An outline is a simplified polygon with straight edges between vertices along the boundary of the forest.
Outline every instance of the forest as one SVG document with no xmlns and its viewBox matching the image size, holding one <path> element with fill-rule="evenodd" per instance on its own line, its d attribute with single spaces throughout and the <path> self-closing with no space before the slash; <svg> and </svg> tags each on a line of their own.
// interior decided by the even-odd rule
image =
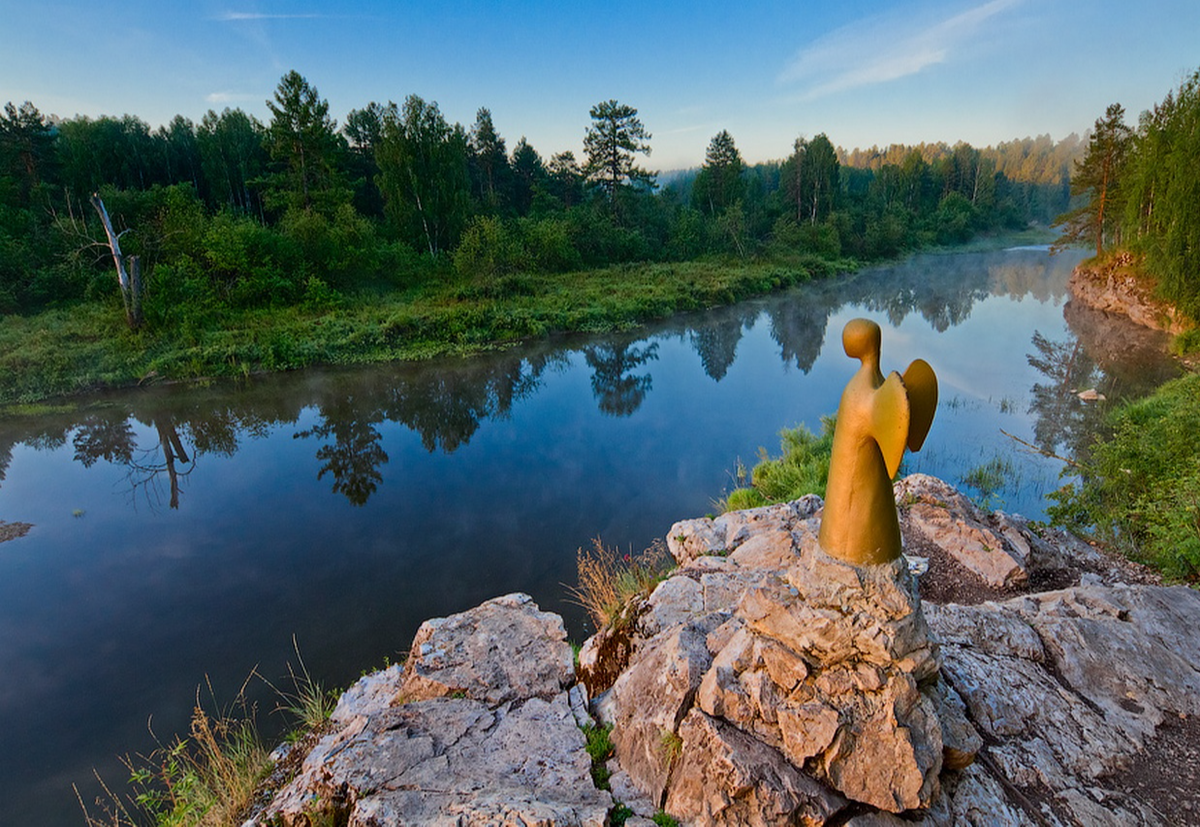
<svg viewBox="0 0 1200 827">
<path fill-rule="evenodd" d="M 291 304 L 376 283 L 395 285 L 452 269 L 464 277 L 486 278 L 518 271 L 560 272 L 632 262 L 690 260 L 706 255 L 754 256 L 771 249 L 871 260 L 935 243 L 958 243 L 976 232 L 1048 221 L 1066 208 L 1069 166 L 1080 140 L 1027 139 L 984 150 L 939 144 L 845 152 L 822 134 L 798 139 L 785 160 L 747 166 L 726 130 L 711 138 L 704 165 L 656 187 L 656 174 L 638 166 L 650 152 L 650 135 L 632 107 L 609 100 L 591 109 L 582 159 L 569 150 L 545 157 L 521 137 L 510 151 L 483 107 L 469 129 L 447 122 L 436 104 L 410 94 L 401 106 L 372 103 L 348 113 L 340 129 L 315 87 L 294 71 L 278 83 L 266 125 L 239 109 L 208 112 L 198 125 L 181 116 L 154 130 L 136 116 L 51 120 L 30 103 L 6 105 L 0 124 L 0 311 L 21 313 L 114 294 L 110 262 L 94 244 L 103 238 L 88 198 L 98 191 L 111 214 L 127 255 L 139 255 L 148 274 L 147 313 L 152 319 L 210 304 L 255 305 Z"/>
<path fill-rule="evenodd" d="M 1082 202 L 1059 220 L 1064 232 L 1059 244 L 1082 244 L 1093 248 L 1099 259 L 1112 252 L 1128 252 L 1137 258 L 1144 273 L 1153 280 L 1161 296 L 1194 322 L 1200 321 L 1200 218 L 1196 217 L 1200 194 L 1200 79 L 1199 69 L 1150 109 L 1140 114 L 1136 128 L 1125 124 L 1125 109 L 1116 102 L 1096 121 L 1085 152 L 1072 177 L 1071 190 Z"/>
<path fill-rule="evenodd" d="M 634 107 L 612 100 L 597 103 L 581 120 L 583 157 L 568 150 L 545 156 L 521 137 L 510 148 L 483 107 L 470 127 L 448 122 L 436 103 L 411 94 L 400 105 L 371 102 L 336 121 L 315 86 L 294 70 L 280 78 L 265 124 L 239 108 L 208 112 L 198 124 L 179 115 L 155 130 L 136 116 L 58 119 L 29 103 L 6 105 L 0 123 L 0 328 L 8 379 L 0 383 L 0 402 L 28 401 L 85 388 L 163 377 L 227 375 L 329 362 L 406 358 L 482 347 L 563 330 L 617 329 L 682 310 L 711 306 L 933 245 L 954 245 L 981 233 L 1046 225 L 1070 206 L 1070 168 L 1085 146 L 1074 134 L 1058 144 L 1043 136 L 978 149 L 963 143 L 843 150 L 822 133 L 798 138 L 782 160 L 748 165 L 727 130 L 712 136 L 701 168 L 664 174 L 646 168 L 653 138 Z M 122 258 L 103 227 L 102 206 Z M 121 332 L 122 299 L 129 330 Z"/>
</svg>

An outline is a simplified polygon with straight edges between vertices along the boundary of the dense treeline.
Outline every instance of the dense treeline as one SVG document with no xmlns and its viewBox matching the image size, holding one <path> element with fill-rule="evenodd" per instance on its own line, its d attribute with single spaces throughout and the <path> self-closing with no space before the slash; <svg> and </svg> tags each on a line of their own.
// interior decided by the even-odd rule
<svg viewBox="0 0 1200 827">
<path fill-rule="evenodd" d="M 1142 257 L 1146 271 L 1154 278 L 1161 296 L 1191 318 L 1200 322 L 1200 155 L 1200 71 L 1195 72 L 1151 110 L 1142 113 L 1136 129 L 1125 124 L 1125 109 L 1119 104 L 1109 105 L 1104 116 L 1096 121 L 1084 157 L 1078 162 L 1070 189 L 1083 203 L 1059 219 L 1063 227 L 1062 243 L 1082 243 L 1095 247 L 1097 257 L 1112 249 L 1128 249 Z"/>
<path fill-rule="evenodd" d="M 568 150 L 544 158 L 523 136 L 510 149 L 483 107 L 470 129 L 447 121 L 436 104 L 411 94 L 402 105 L 372 103 L 349 112 L 340 128 L 315 87 L 294 71 L 280 79 L 266 124 L 239 109 L 208 112 L 197 124 L 179 115 L 157 130 L 135 116 L 50 120 L 32 104 L 7 105 L 0 120 L 0 313 L 27 312 L 115 294 L 102 233 L 87 200 L 98 191 L 109 209 L 126 253 L 139 256 L 149 277 L 144 308 L 150 324 L 202 321 L 225 307 L 327 305 L 361 288 L 396 289 L 454 276 L 484 282 L 515 273 L 557 273 L 630 262 L 686 261 L 712 255 L 742 258 L 810 256 L 873 259 L 934 243 L 957 243 L 980 231 L 1025 225 L 1065 209 L 1064 155 L 1071 155 L 1074 139 L 1056 145 L 1043 138 L 981 151 L 964 144 L 849 153 L 835 149 L 825 135 L 798 139 L 785 160 L 748 166 L 725 130 L 712 139 L 703 167 L 659 189 L 639 159 L 650 154 L 651 135 L 631 106 L 608 100 L 592 108 L 581 159 Z"/>
</svg>

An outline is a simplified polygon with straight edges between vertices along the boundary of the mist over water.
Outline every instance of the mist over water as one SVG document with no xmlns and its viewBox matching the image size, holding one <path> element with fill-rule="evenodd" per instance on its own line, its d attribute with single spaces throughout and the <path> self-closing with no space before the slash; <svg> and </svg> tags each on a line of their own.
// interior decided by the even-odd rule
<svg viewBox="0 0 1200 827">
<path fill-rule="evenodd" d="M 346 370 L 315 370 L 200 388 L 159 388 L 107 395 L 81 413 L 0 421 L 0 519 L 35 524 L 29 535 L 0 547 L 0 824 L 82 824 L 71 783 L 90 801 L 96 793 L 93 766 L 117 789 L 128 775 L 115 756 L 154 749 L 146 719 L 164 743 L 185 730 L 198 687 L 208 679 L 219 702 L 228 702 L 253 670 L 279 685 L 296 636 L 309 669 L 327 684 L 342 686 L 405 650 L 418 624 L 511 591 L 529 592 L 543 608 L 563 613 L 575 641 L 591 633 L 563 586 L 575 582 L 575 551 L 599 535 L 606 544 L 641 550 L 678 520 L 705 514 L 729 487 L 738 460 L 753 466 L 760 445 L 775 453 L 780 429 L 803 423 L 816 430 L 857 365 L 840 350 L 841 328 L 863 315 L 882 324 L 885 372 L 925 357 L 940 377 L 941 405 L 923 451 L 906 459 L 906 471 L 933 473 L 961 486 L 982 465 L 998 467 L 1002 481 L 990 491 L 964 490 L 1008 511 L 1044 517 L 1044 494 L 1060 485 L 1061 462 L 1032 452 L 1003 432 L 1065 457 L 1088 445 L 1105 403 L 1084 403 L 1077 394 L 1092 387 L 1111 400 L 1143 393 L 1174 373 L 1161 336 L 1069 303 L 1064 284 L 1077 257 L 1026 250 L 928 256 L 615 336 L 556 338 L 477 358 Z M 284 727 L 269 688 L 250 682 L 265 730 Z"/>
</svg>

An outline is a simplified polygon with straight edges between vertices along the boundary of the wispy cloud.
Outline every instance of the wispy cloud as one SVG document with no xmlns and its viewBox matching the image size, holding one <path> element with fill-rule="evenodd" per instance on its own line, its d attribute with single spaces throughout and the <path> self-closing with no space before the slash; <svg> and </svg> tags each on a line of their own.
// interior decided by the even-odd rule
<svg viewBox="0 0 1200 827">
<path fill-rule="evenodd" d="M 932 66 L 945 63 L 962 54 L 986 32 L 985 25 L 989 20 L 1018 5 L 1025 0 L 991 0 L 962 12 L 948 16 L 910 20 L 891 15 L 868 18 L 834 31 L 801 50 L 780 73 L 777 80 L 782 85 L 803 84 L 802 99 L 809 100 L 861 87 L 889 82 L 918 73 Z"/>
<path fill-rule="evenodd" d="M 223 22 L 292 19 L 316 19 L 330 17 L 327 15 L 314 13 L 292 14 L 274 14 L 250 12 L 225 12 L 215 17 L 216 20 Z"/>
<path fill-rule="evenodd" d="M 255 100 L 259 100 L 265 97 L 263 94 L 239 93 L 225 91 L 208 93 L 205 97 L 206 102 L 213 104 L 232 103 Z"/>
</svg>

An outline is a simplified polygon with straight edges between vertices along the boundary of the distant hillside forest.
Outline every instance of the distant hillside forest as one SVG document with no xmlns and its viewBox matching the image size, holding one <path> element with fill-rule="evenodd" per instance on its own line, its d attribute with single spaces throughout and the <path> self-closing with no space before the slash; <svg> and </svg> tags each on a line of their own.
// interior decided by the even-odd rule
<svg viewBox="0 0 1200 827">
<path fill-rule="evenodd" d="M 485 281 L 515 273 L 561 273 L 635 262 L 677 262 L 709 257 L 785 260 L 794 256 L 868 261 L 931 245 L 960 243 L 980 232 L 1047 224 L 1070 206 L 1072 164 L 1086 147 L 1076 135 L 1055 144 L 1046 136 L 979 149 L 961 143 L 844 151 L 823 134 L 797 139 L 784 160 L 748 165 L 726 130 L 712 137 L 703 166 L 657 184 L 658 173 L 643 168 L 652 137 L 633 107 L 614 101 L 598 103 L 584 124 L 584 157 L 565 150 L 546 157 L 521 137 L 510 148 L 483 107 L 470 128 L 448 122 L 435 103 L 411 94 L 402 105 L 372 103 L 348 113 L 340 127 L 316 88 L 295 71 L 287 73 L 267 105 L 272 116 L 266 124 L 238 108 L 208 112 L 197 124 L 181 116 L 155 130 L 136 116 L 50 119 L 30 103 L 6 105 L 0 124 L 0 312 L 25 314 L 91 299 L 115 300 L 113 265 L 92 195 L 99 193 L 126 256 L 138 256 L 145 279 L 146 321 L 167 324 L 184 309 L 319 304 L 356 291 L 407 289 L 430 278 Z"/>
</svg>

